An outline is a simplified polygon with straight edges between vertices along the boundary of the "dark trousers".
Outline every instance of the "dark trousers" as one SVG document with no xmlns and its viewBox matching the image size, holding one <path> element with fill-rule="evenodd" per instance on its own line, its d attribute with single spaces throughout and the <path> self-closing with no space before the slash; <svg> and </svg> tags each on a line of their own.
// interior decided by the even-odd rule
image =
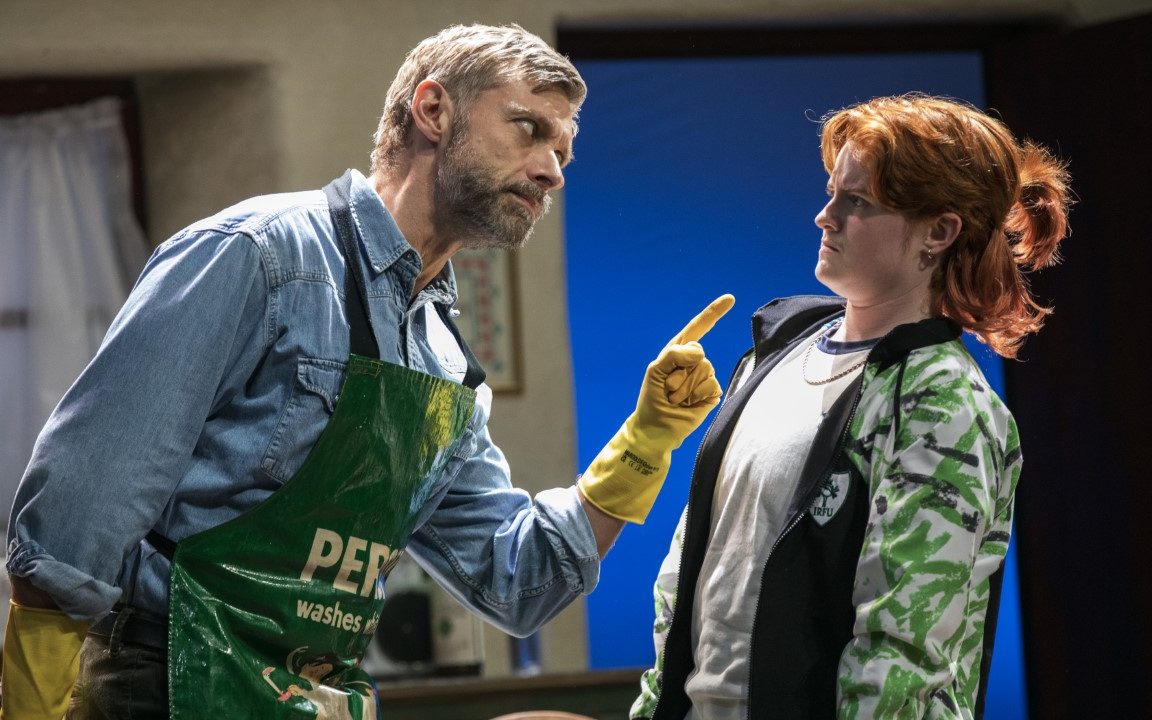
<svg viewBox="0 0 1152 720">
<path fill-rule="evenodd" d="M 65 720 L 165 720 L 169 719 L 167 668 L 167 649 L 131 641 L 132 624 L 122 623 L 111 628 L 107 636 L 90 632 L 86 637 L 81 650 L 79 675 Z"/>
</svg>

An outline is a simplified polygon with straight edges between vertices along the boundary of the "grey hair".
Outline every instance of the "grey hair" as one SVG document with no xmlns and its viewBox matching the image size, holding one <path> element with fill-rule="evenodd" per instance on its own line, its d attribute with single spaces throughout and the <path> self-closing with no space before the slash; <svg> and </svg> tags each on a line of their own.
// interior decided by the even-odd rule
<svg viewBox="0 0 1152 720">
<path fill-rule="evenodd" d="M 517 25 L 491 26 L 474 24 L 469 26 L 453 25 L 422 41 L 408 53 L 388 91 L 371 154 L 372 172 L 393 168 L 406 145 L 412 124 L 411 102 L 417 86 L 425 80 L 435 80 L 446 89 L 461 114 L 465 117 L 469 106 L 484 90 L 519 80 L 529 82 L 534 93 L 554 89 L 562 91 L 577 109 L 587 94 L 586 84 L 572 63 L 540 38 Z"/>
</svg>

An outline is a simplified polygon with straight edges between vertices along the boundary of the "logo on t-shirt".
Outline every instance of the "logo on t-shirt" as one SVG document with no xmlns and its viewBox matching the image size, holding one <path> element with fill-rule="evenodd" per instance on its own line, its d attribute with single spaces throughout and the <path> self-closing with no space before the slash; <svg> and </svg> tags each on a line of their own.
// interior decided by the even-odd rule
<svg viewBox="0 0 1152 720">
<path fill-rule="evenodd" d="M 809 511 L 813 519 L 822 526 L 831 520 L 843 504 L 845 498 L 848 492 L 850 483 L 850 476 L 848 472 L 832 473 L 820 486 L 819 493 L 810 507 Z"/>
</svg>

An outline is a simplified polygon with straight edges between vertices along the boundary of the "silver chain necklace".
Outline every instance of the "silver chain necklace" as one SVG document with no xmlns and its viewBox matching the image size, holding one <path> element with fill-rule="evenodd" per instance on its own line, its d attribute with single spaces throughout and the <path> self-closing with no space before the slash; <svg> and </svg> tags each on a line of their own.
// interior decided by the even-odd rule
<svg viewBox="0 0 1152 720">
<path fill-rule="evenodd" d="M 802 361 L 802 378 L 809 386 L 819 386 L 828 384 L 846 376 L 854 372 L 863 366 L 867 362 L 868 356 L 867 352 L 861 360 L 838 373 L 834 374 L 828 378 L 817 380 L 809 379 L 807 369 L 810 354 L 821 338 L 836 330 L 842 322 L 842 319 L 826 331 L 818 334 L 809 344 L 806 349 Z"/>
</svg>

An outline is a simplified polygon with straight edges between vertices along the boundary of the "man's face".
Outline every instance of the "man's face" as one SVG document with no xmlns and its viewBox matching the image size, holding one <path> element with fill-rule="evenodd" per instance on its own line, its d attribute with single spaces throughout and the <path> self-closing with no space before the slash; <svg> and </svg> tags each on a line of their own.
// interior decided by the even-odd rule
<svg viewBox="0 0 1152 720">
<path fill-rule="evenodd" d="M 548 192 L 564 186 L 563 167 L 571 160 L 575 108 L 559 89 L 533 93 L 527 83 L 518 81 L 482 92 L 467 109 L 467 117 L 457 118 L 439 164 L 435 188 L 438 224 L 461 239 L 465 248 L 519 248 L 527 241 L 537 220 L 549 209 L 552 200 Z"/>
</svg>

